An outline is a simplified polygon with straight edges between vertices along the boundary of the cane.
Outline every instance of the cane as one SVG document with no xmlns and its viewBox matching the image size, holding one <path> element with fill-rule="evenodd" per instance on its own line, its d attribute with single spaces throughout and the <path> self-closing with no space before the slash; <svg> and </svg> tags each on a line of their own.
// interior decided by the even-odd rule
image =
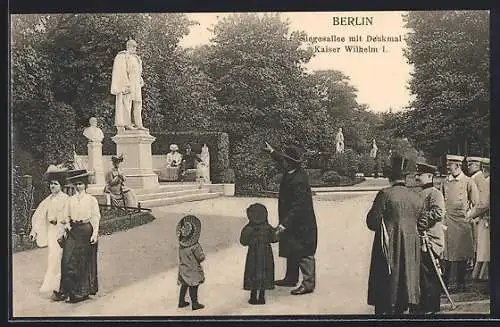
<svg viewBox="0 0 500 327">
<path fill-rule="evenodd" d="M 437 260 L 435 257 L 431 247 L 428 242 L 428 237 L 426 233 L 427 232 L 424 232 L 422 238 L 424 242 L 424 252 L 428 252 L 431 258 L 432 263 L 441 285 L 441 286 L 445 293 L 451 305 L 451 310 L 455 310 L 457 307 L 451 298 L 451 297 L 441 276 L 440 268 L 438 266 Z"/>
</svg>

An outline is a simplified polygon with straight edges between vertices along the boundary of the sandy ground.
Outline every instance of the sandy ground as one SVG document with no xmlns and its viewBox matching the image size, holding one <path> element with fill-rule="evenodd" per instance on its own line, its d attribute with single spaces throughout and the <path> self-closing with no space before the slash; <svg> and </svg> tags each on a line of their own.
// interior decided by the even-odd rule
<svg viewBox="0 0 500 327">
<path fill-rule="evenodd" d="M 151 223 L 107 236 L 102 236 L 99 241 L 99 296 L 78 304 L 54 303 L 38 294 L 38 288 L 42 281 L 46 265 L 46 249 L 39 249 L 13 254 L 13 317 L 100 316 L 172 316 L 198 316 L 281 315 L 356 314 L 370 314 L 374 311 L 366 302 L 369 261 L 373 235 L 365 226 L 365 217 L 377 192 L 336 192 L 319 194 L 314 199 L 318 228 L 318 248 L 316 256 L 317 287 L 314 293 L 300 296 L 290 296 L 290 288 L 279 287 L 266 293 L 267 305 L 253 306 L 247 303 L 249 293 L 242 289 L 246 248 L 238 243 L 241 228 L 246 224 L 245 210 L 251 203 L 260 202 L 268 207 L 270 223 L 275 226 L 277 222 L 277 199 L 267 198 L 220 198 L 156 208 L 153 213 L 157 219 Z M 189 307 L 178 310 L 177 259 L 177 244 L 175 236 L 175 226 L 179 219 L 186 214 L 196 214 L 202 221 L 202 232 L 200 242 L 207 256 L 204 266 L 206 281 L 199 289 L 199 300 L 207 306 L 204 310 L 192 311 Z M 277 244 L 273 244 L 276 279 L 282 278 L 284 271 L 284 260 L 277 255 Z M 386 179 L 371 179 L 361 184 L 386 186 Z M 484 308 L 474 311 L 483 313 Z M 464 313 L 470 310 L 464 307 Z"/>
<path fill-rule="evenodd" d="M 246 221 L 245 208 L 251 203 L 260 202 L 266 205 L 269 211 L 269 220 L 272 225 L 277 225 L 277 200 L 258 198 L 221 198 L 157 208 L 153 212 L 157 219 L 151 223 L 111 235 L 101 237 L 99 241 L 99 293 L 97 297 L 79 304 L 54 303 L 40 296 L 37 291 L 42 280 L 46 264 L 46 248 L 13 254 L 13 317 L 78 316 L 135 316 L 218 315 L 279 315 L 302 314 L 354 314 L 371 313 L 372 309 L 366 303 L 366 295 L 369 255 L 373 235 L 365 226 L 365 216 L 375 194 L 371 192 L 354 197 L 341 194 L 331 194 L 328 199 L 315 199 L 315 207 L 319 229 L 317 259 L 317 288 L 313 294 L 294 296 L 289 294 L 290 288 L 277 288 L 267 293 L 267 304 L 263 306 L 252 306 L 247 303 L 249 293 L 242 289 L 242 281 L 246 248 L 238 244 L 239 234 Z M 203 228 L 200 242 L 208 255 L 204 264 L 206 282 L 200 286 L 199 300 L 207 306 L 204 310 L 193 311 L 189 308 L 177 309 L 178 288 L 176 284 L 177 268 L 177 244 L 175 240 L 175 225 L 184 214 L 195 214 L 202 220 Z M 273 245 L 276 265 L 276 278 L 282 278 L 284 262 L 277 254 L 277 245 Z"/>
</svg>

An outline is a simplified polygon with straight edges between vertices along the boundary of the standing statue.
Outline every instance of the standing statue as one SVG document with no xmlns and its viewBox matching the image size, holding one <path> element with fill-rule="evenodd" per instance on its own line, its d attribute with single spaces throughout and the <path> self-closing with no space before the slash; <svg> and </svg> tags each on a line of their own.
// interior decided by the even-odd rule
<svg viewBox="0 0 500 327">
<path fill-rule="evenodd" d="M 339 128 L 338 132 L 337 132 L 335 141 L 336 143 L 336 153 L 343 153 L 344 151 L 344 136 L 342 132 L 342 128 Z"/>
<path fill-rule="evenodd" d="M 200 157 L 201 161 L 198 163 L 197 168 L 197 177 L 203 179 L 204 182 L 209 182 L 210 180 L 210 172 L 209 174 L 210 168 L 209 169 L 210 163 L 210 159 L 209 150 L 206 144 L 204 144 L 202 148 Z"/>
<path fill-rule="evenodd" d="M 370 157 L 375 159 L 377 155 L 378 149 L 378 147 L 377 147 L 375 139 L 373 139 L 371 151 L 370 149 Z"/>
<path fill-rule="evenodd" d="M 115 126 L 117 126 L 118 134 L 122 133 L 125 129 L 129 130 L 138 129 L 145 130 L 142 121 L 142 100 L 141 89 L 144 85 L 142 75 L 142 59 L 136 54 L 137 42 L 131 39 L 126 44 L 126 50 L 120 51 L 115 57 L 112 71 L 111 92 L 116 98 Z M 132 109 L 133 107 L 134 125 L 131 118 Z"/>
<path fill-rule="evenodd" d="M 93 143 L 102 142 L 104 135 L 102 131 L 97 125 L 97 120 L 94 116 L 89 119 L 89 124 L 90 126 L 84 129 L 83 134 L 89 141 Z"/>
</svg>

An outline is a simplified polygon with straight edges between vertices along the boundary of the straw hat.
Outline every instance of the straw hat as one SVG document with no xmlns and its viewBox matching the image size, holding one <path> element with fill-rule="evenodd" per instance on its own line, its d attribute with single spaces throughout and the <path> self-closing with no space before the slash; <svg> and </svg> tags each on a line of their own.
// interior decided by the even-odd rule
<svg viewBox="0 0 500 327">
<path fill-rule="evenodd" d="M 178 237 L 180 245 L 186 247 L 192 246 L 192 245 L 196 244 L 199 240 L 200 235 L 201 231 L 201 221 L 197 217 L 192 215 L 189 215 L 182 218 L 178 223 L 176 229 L 176 233 Z"/>
</svg>

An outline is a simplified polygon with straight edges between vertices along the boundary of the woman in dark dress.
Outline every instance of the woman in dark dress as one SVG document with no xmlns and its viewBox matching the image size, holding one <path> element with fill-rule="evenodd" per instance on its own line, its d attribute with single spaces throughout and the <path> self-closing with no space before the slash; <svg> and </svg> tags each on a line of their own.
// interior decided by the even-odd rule
<svg viewBox="0 0 500 327">
<path fill-rule="evenodd" d="M 63 248 L 61 267 L 61 283 L 59 292 L 54 292 L 53 300 L 57 301 L 61 301 L 65 300 L 70 303 L 75 303 L 83 301 L 89 298 L 89 295 L 95 295 L 98 289 L 97 278 L 97 240 L 99 227 L 99 223 L 101 216 L 96 198 L 86 193 L 86 189 L 88 184 L 89 173 L 85 172 L 75 176 L 68 172 L 70 176 L 67 180 L 75 186 L 76 194 L 69 198 L 65 218 L 62 223 L 66 226 L 66 237 L 59 242 Z"/>
<path fill-rule="evenodd" d="M 266 207 L 259 203 L 251 204 L 247 209 L 247 216 L 250 222 L 241 230 L 240 243 L 244 246 L 248 246 L 244 275 L 244 289 L 252 291 L 248 302 L 251 304 L 265 304 L 265 290 L 274 289 L 274 261 L 272 249 L 270 243 L 277 242 L 277 235 L 274 229 L 268 222 L 268 213 Z M 257 291 L 259 291 L 259 296 L 257 299 Z"/>
</svg>

